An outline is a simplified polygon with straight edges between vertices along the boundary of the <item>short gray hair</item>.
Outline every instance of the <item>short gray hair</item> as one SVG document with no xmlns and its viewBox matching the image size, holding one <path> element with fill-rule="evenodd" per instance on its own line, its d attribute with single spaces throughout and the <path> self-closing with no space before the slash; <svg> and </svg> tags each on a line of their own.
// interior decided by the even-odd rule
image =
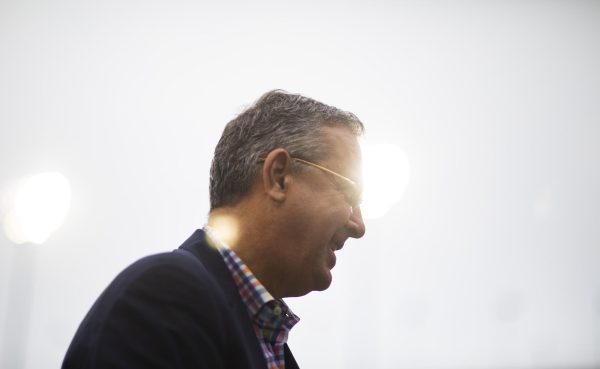
<svg viewBox="0 0 600 369">
<path fill-rule="evenodd" d="M 280 90 L 273 90 L 265 94 L 255 103 L 227 124 L 217 145 L 211 167 L 209 187 L 211 210 L 221 207 L 233 206 L 249 192 L 261 167 L 257 163 L 276 148 L 284 148 L 294 157 L 304 158 L 306 160 L 317 161 L 327 156 L 328 150 L 320 133 L 322 126 L 338 126 L 347 127 L 358 137 L 365 131 L 362 122 L 353 114 L 298 94 L 293 94 Z"/>
</svg>

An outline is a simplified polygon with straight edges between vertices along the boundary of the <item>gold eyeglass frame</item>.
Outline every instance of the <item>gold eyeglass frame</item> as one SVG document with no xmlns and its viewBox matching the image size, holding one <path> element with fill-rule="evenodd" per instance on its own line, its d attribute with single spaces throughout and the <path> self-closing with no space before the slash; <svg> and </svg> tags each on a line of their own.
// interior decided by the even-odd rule
<svg viewBox="0 0 600 369">
<path fill-rule="evenodd" d="M 350 205 L 355 206 L 360 205 L 362 198 L 362 191 L 360 186 L 354 181 L 332 170 L 325 167 L 309 161 L 299 158 L 295 157 L 291 157 L 292 160 L 311 166 L 326 172 L 335 176 L 341 179 L 350 185 L 352 189 L 353 194 L 351 194 L 351 198 L 349 200 L 353 203 Z M 259 158 L 259 162 L 264 162 L 266 158 Z"/>
</svg>

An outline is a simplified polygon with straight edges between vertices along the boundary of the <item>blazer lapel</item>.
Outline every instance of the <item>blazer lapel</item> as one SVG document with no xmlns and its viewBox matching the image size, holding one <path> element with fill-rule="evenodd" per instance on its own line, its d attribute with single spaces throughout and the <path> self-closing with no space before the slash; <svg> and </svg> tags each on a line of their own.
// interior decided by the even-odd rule
<svg viewBox="0 0 600 369">
<path fill-rule="evenodd" d="M 287 344 L 287 342 L 284 346 L 285 360 L 285 368 L 288 369 L 299 369 L 299 367 Z"/>
<path fill-rule="evenodd" d="M 215 280 L 220 287 L 228 303 L 228 307 L 232 310 L 231 315 L 235 325 L 239 327 L 243 336 L 239 338 L 244 342 L 248 354 L 252 361 L 252 366 L 249 368 L 266 368 L 267 366 L 260 344 L 257 338 L 246 308 L 240 296 L 231 274 L 218 250 L 211 246 L 206 239 L 205 232 L 197 229 L 194 233 L 180 248 L 190 252 L 199 259 L 209 273 Z"/>
<path fill-rule="evenodd" d="M 184 249 L 195 255 L 220 286 L 228 302 L 229 307 L 233 310 L 233 315 L 237 325 L 242 328 L 243 334 L 242 340 L 247 343 L 251 349 L 249 353 L 253 360 L 253 364 L 252 368 L 267 368 L 266 361 L 250 320 L 247 313 L 247 309 L 240 298 L 239 293 L 229 270 L 225 264 L 219 252 L 207 242 L 205 234 L 202 230 L 196 230 L 194 233 L 180 248 Z M 285 369 L 300 369 L 292 353 L 287 344 L 284 347 Z"/>
</svg>

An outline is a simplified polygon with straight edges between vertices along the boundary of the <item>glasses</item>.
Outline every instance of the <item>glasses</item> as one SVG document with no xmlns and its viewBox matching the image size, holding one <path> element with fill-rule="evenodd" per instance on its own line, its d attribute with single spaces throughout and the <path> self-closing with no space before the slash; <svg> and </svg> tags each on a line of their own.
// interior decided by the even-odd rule
<svg viewBox="0 0 600 369">
<path fill-rule="evenodd" d="M 339 179 L 343 180 L 345 186 L 341 186 L 341 191 L 344 195 L 351 206 L 358 206 L 362 201 L 362 190 L 359 184 L 352 180 L 332 170 L 322 166 L 306 160 L 294 157 L 292 157 L 292 160 L 297 161 L 303 164 L 311 166 L 326 172 L 333 175 Z M 262 158 L 258 160 L 261 162 L 266 159 Z"/>
</svg>

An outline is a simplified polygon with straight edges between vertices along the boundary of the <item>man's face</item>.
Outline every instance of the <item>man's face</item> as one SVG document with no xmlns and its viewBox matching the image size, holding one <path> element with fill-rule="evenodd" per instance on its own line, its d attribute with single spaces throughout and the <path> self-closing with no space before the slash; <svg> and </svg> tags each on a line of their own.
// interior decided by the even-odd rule
<svg viewBox="0 0 600 369">
<path fill-rule="evenodd" d="M 294 190 L 290 195 L 288 206 L 292 221 L 287 232 L 286 251 L 286 263 L 289 267 L 290 282 L 295 285 L 293 295 L 302 295 L 314 290 L 325 290 L 332 282 L 331 270 L 336 262 L 335 252 L 343 247 L 345 241 L 350 237 L 359 238 L 365 234 L 365 228 L 358 204 L 351 204 L 347 195 L 348 184 L 341 179 L 332 174 L 309 165 L 305 170 L 296 172 L 294 176 Z M 314 164 L 322 166 L 360 183 L 360 149 L 356 138 L 348 128 L 332 126 L 323 128 L 322 133 L 330 150 L 329 157 Z M 306 165 L 296 161 L 294 165 Z"/>
</svg>

